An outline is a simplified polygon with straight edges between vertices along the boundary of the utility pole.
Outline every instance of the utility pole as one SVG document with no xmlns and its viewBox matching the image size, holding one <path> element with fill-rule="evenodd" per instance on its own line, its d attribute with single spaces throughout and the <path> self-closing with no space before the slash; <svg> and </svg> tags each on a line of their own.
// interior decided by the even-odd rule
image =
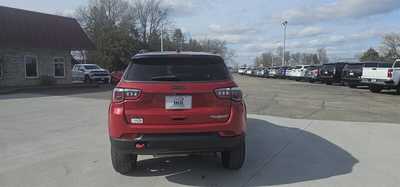
<svg viewBox="0 0 400 187">
<path fill-rule="evenodd" d="M 283 48 L 283 53 L 282 62 L 282 66 L 285 66 L 286 65 L 285 62 L 286 44 L 286 36 L 288 21 L 285 21 L 281 24 L 283 25 L 284 33 Z"/>
<path fill-rule="evenodd" d="M 161 27 L 161 52 L 164 52 L 164 24 L 162 24 Z"/>
</svg>

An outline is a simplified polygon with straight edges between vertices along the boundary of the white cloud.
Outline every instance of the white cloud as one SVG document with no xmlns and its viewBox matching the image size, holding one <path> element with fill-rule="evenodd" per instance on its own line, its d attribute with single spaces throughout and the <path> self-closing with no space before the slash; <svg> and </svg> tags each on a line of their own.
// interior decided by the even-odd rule
<svg viewBox="0 0 400 187">
<path fill-rule="evenodd" d="M 385 33 L 377 30 L 367 30 L 367 31 L 352 33 L 354 34 L 335 34 L 319 35 L 314 37 L 306 38 L 289 39 L 287 42 L 287 50 L 293 53 L 299 52 L 314 53 L 316 52 L 318 48 L 326 48 L 330 57 L 336 56 L 349 57 L 353 57 L 353 55 L 362 51 L 369 46 L 365 43 L 372 39 L 381 37 Z M 264 52 L 270 52 L 268 51 L 276 52 L 277 47 L 282 47 L 282 42 L 280 39 L 274 40 L 268 40 L 262 39 L 260 40 L 250 40 L 249 43 L 244 44 L 240 45 L 240 47 L 237 51 L 239 55 L 244 58 L 245 57 L 257 56 Z M 305 29 L 300 30 L 315 30 L 313 29 Z"/>
<path fill-rule="evenodd" d="M 169 8 L 170 10 L 171 15 L 176 17 L 185 16 L 189 16 L 193 15 L 205 7 L 210 6 L 210 0 L 205 0 L 201 1 L 197 0 L 163 0 L 162 3 L 163 6 Z"/>
<path fill-rule="evenodd" d="M 210 33 L 222 34 L 239 35 L 244 34 L 248 34 L 255 33 L 256 31 L 255 29 L 247 26 L 230 26 L 232 25 L 227 26 L 223 26 L 216 24 L 212 24 L 208 26 L 208 28 Z"/>
<path fill-rule="evenodd" d="M 309 27 L 306 27 L 300 30 L 289 33 L 289 37 L 294 38 L 300 38 L 311 37 L 315 37 L 324 34 L 328 33 L 322 29 L 323 28 L 312 26 Z"/>
<path fill-rule="evenodd" d="M 400 0 L 336 0 L 335 2 L 321 5 L 304 8 L 289 10 L 283 13 L 283 18 L 294 24 L 306 24 L 324 21 L 328 21 L 335 20 L 342 18 L 361 18 L 376 15 L 389 13 L 395 10 L 400 9 Z"/>
<path fill-rule="evenodd" d="M 255 40 L 255 35 L 258 31 L 256 29 L 246 26 L 236 26 L 224 25 L 224 26 L 216 24 L 212 24 L 208 26 L 208 30 L 207 31 L 202 33 L 196 34 L 192 37 L 199 39 L 217 39 L 225 41 L 229 44 L 245 44 Z"/>
</svg>

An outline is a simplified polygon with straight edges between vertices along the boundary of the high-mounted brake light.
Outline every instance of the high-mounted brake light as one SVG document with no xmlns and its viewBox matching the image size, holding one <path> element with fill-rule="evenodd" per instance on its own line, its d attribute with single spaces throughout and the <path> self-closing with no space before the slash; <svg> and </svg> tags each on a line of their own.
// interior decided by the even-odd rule
<svg viewBox="0 0 400 187">
<path fill-rule="evenodd" d="M 226 99 L 230 99 L 234 101 L 242 101 L 242 92 L 239 87 L 235 87 L 231 88 L 225 88 L 217 89 L 216 88 L 215 93 L 218 98 Z"/>
<path fill-rule="evenodd" d="M 388 76 L 387 74 L 388 78 L 392 78 L 393 76 L 393 69 L 389 69 L 388 72 Z"/>
<path fill-rule="evenodd" d="M 133 100 L 138 99 L 141 93 L 141 91 L 137 89 L 118 88 L 117 88 L 116 87 L 113 91 L 113 102 L 121 102 L 125 100 Z"/>
</svg>

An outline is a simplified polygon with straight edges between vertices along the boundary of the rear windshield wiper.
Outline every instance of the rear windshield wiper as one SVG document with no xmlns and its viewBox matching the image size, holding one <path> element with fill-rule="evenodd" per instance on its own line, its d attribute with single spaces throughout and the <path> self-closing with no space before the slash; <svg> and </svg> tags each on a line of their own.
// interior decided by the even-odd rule
<svg viewBox="0 0 400 187">
<path fill-rule="evenodd" d="M 163 75 L 161 76 L 153 76 L 152 79 L 154 81 L 179 81 L 179 80 L 176 75 Z"/>
</svg>

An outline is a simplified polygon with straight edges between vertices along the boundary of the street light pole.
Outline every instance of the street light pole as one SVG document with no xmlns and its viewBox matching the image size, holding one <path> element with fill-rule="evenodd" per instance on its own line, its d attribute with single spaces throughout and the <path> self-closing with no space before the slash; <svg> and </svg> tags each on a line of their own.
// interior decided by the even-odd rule
<svg viewBox="0 0 400 187">
<path fill-rule="evenodd" d="M 161 52 L 164 52 L 164 40 L 163 42 L 164 38 L 163 36 L 164 36 L 163 32 L 164 34 L 164 24 L 162 24 L 161 27 Z"/>
<path fill-rule="evenodd" d="M 274 67 L 274 57 L 273 53 L 271 53 L 272 67 Z"/>
<path fill-rule="evenodd" d="M 283 48 L 283 53 L 282 62 L 282 66 L 285 66 L 286 65 L 285 62 L 286 44 L 286 36 L 288 21 L 285 21 L 281 24 L 283 25 L 284 33 Z"/>
</svg>

